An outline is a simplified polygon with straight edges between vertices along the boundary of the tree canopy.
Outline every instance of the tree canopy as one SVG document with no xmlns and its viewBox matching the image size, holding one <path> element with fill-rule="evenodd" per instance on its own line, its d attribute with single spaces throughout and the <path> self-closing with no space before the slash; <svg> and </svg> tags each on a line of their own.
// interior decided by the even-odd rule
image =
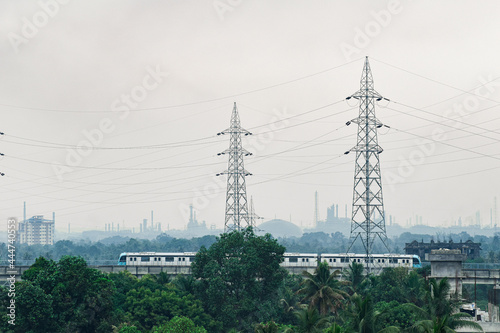
<svg viewBox="0 0 500 333">
<path fill-rule="evenodd" d="M 233 327 L 241 328 L 246 327 L 245 323 L 254 321 L 258 322 L 270 320 L 275 311 L 270 302 L 278 299 L 278 289 L 288 272 L 279 266 L 283 259 L 285 248 L 268 234 L 264 236 L 256 236 L 250 227 L 241 232 L 235 231 L 221 235 L 209 249 L 202 247 L 198 253 L 192 266 L 192 272 L 194 277 L 199 280 L 196 291 L 205 306 L 206 311 L 218 320 L 222 321 L 225 329 Z"/>
</svg>

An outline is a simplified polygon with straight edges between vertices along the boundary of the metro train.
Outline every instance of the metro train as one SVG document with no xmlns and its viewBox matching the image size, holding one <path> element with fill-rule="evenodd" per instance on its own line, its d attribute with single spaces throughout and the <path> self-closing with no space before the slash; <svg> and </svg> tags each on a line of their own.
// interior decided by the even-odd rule
<svg viewBox="0 0 500 333">
<path fill-rule="evenodd" d="M 281 264 L 282 267 L 295 271 L 302 269 L 313 269 L 321 262 L 326 261 L 332 269 L 346 269 L 350 264 L 354 262 L 362 264 L 366 263 L 366 255 L 362 254 L 347 253 L 333 254 L 299 253 L 284 253 L 284 260 Z M 135 266 L 190 266 L 195 258 L 196 252 L 174 252 L 170 253 L 156 252 L 126 252 L 120 254 L 118 265 Z M 379 269 L 391 267 L 421 268 L 422 264 L 419 256 L 415 255 L 391 254 L 374 254 L 369 257 L 370 264 Z"/>
</svg>

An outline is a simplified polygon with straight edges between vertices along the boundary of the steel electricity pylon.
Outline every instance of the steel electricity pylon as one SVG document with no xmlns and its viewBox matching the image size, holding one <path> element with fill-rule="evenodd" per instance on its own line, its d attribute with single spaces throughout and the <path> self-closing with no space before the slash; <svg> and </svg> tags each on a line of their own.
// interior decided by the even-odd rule
<svg viewBox="0 0 500 333">
<path fill-rule="evenodd" d="M 250 199 L 249 216 L 250 217 L 249 219 L 250 223 L 249 224 L 253 229 L 254 230 L 258 230 L 256 224 L 256 220 L 261 219 L 263 219 L 264 218 L 260 216 L 255 213 L 255 211 L 253 202 L 253 198 L 251 195 Z"/>
<path fill-rule="evenodd" d="M 248 206 L 245 177 L 251 175 L 244 167 L 243 156 L 253 155 L 242 147 L 241 135 L 251 135 L 251 133 L 240 126 L 240 119 L 235 101 L 232 113 L 230 127 L 216 135 L 230 134 L 230 147 L 217 155 L 229 154 L 228 169 L 216 175 L 227 175 L 226 209 L 225 214 L 225 232 L 236 230 L 240 231 L 245 228 L 252 225 L 251 217 L 249 213 Z"/>
<path fill-rule="evenodd" d="M 360 237 L 366 252 L 366 259 L 367 273 L 370 269 L 371 257 L 374 240 L 378 237 L 388 250 L 382 189 L 381 173 L 379 155 L 384 150 L 378 145 L 377 129 L 384 126 L 375 116 L 375 102 L 384 99 L 374 88 L 374 83 L 368 59 L 366 56 L 360 84 L 360 89 L 346 99 L 353 98 L 359 100 L 359 116 L 346 124 L 354 123 L 358 125 L 357 145 L 345 153 L 356 152 L 354 182 L 350 243 L 347 253 L 356 240 Z"/>
</svg>

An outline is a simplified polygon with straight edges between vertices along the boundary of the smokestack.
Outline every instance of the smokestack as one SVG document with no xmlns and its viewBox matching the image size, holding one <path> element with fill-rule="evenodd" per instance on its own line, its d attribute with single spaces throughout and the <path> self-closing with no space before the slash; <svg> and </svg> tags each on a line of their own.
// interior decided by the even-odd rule
<svg viewBox="0 0 500 333">
<path fill-rule="evenodd" d="M 339 211 L 338 204 L 336 204 L 336 212 L 335 217 L 338 218 L 339 216 Z"/>
<path fill-rule="evenodd" d="M 189 222 L 192 223 L 193 221 L 193 206 L 191 203 L 189 206 L 190 211 L 190 215 Z"/>
<path fill-rule="evenodd" d="M 154 226 L 153 213 L 153 209 L 151 212 L 151 229 L 154 230 Z"/>
<path fill-rule="evenodd" d="M 317 226 L 317 223 L 319 219 L 318 204 L 318 193 L 319 192 L 315 191 L 315 200 L 314 217 L 314 226 Z"/>
<path fill-rule="evenodd" d="M 497 208 L 497 198 L 495 195 L 494 200 L 494 224 L 495 228 L 497 227 L 498 223 L 498 217 L 497 213 L 498 215 Z"/>
<path fill-rule="evenodd" d="M 23 217 L 24 217 L 23 221 L 26 221 L 26 203 L 24 200 L 24 210 Z"/>
<path fill-rule="evenodd" d="M 70 232 L 70 224 L 68 224 L 68 235 Z"/>
<path fill-rule="evenodd" d="M 55 222 L 55 213 L 54 211 L 52 215 L 53 219 L 54 224 Z"/>
</svg>

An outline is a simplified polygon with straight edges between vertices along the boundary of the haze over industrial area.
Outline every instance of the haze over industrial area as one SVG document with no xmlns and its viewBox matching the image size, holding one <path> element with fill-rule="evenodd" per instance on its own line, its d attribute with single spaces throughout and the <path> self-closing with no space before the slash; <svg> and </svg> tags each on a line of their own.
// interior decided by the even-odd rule
<svg viewBox="0 0 500 333">
<path fill-rule="evenodd" d="M 336 203 L 338 218 L 350 218 L 353 194 L 354 154 L 343 154 L 356 145 L 356 128 L 345 124 L 358 116 L 358 103 L 346 98 L 358 90 L 365 56 L 369 57 L 376 91 L 389 100 L 376 101 L 377 118 L 388 127 L 378 128 L 378 143 L 383 149 L 380 159 L 386 220 L 404 227 L 417 224 L 438 227 L 479 225 L 494 228 L 499 221 L 496 200 L 500 199 L 500 124 L 499 9 L 499 2 L 442 1 L 433 3 L 402 1 L 382 2 L 220 1 L 146 2 L 90 1 L 80 2 L 0 2 L 0 123 L 1 181 L 0 218 L 5 221 L 12 216 L 23 218 L 23 202 L 27 202 L 26 217 L 55 214 L 56 231 L 108 230 L 111 226 L 138 231 L 145 218 L 161 224 L 162 230 L 184 230 L 193 219 L 189 209 L 192 204 L 197 220 L 208 228 L 223 229 L 226 188 L 225 176 L 215 176 L 228 168 L 227 156 L 218 154 L 229 147 L 229 137 L 216 135 L 228 127 L 235 101 L 243 127 L 254 134 L 243 138 L 242 146 L 253 155 L 244 157 L 248 198 L 252 196 L 256 214 L 264 218 L 256 224 L 275 219 L 287 220 L 304 229 L 315 227 L 316 222 L 327 219 L 327 209 Z"/>
</svg>

